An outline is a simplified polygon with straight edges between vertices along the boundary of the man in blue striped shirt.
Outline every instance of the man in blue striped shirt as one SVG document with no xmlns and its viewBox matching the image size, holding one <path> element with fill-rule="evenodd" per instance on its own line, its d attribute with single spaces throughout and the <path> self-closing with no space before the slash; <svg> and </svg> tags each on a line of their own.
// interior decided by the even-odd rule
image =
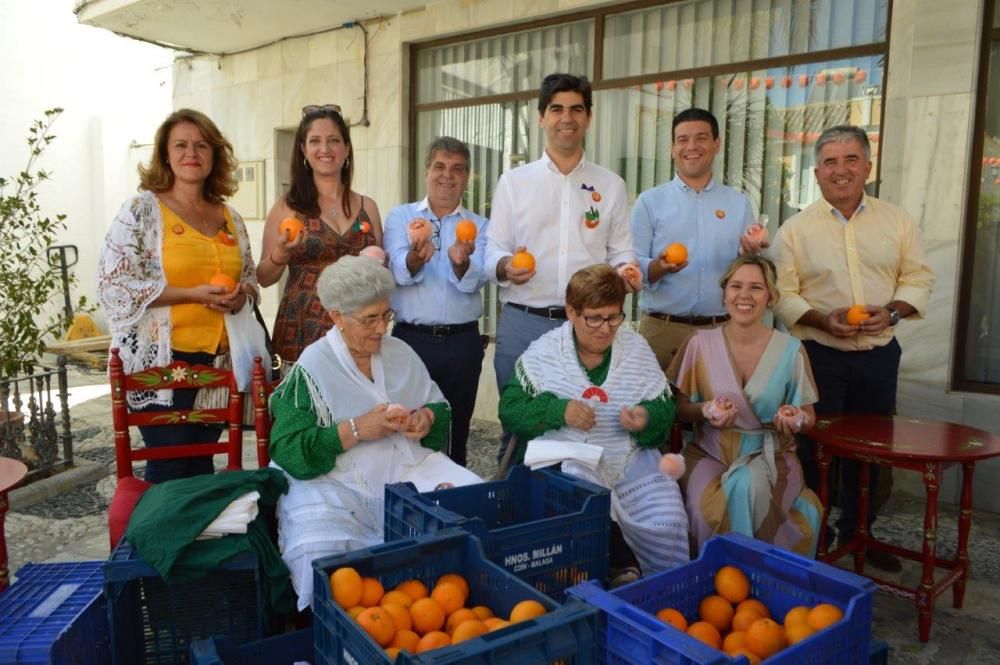
<svg viewBox="0 0 1000 665">
<path fill-rule="evenodd" d="M 428 147 L 425 160 L 426 197 L 422 201 L 401 205 L 391 210 L 385 221 L 384 243 L 390 267 L 398 287 L 390 301 L 397 318 L 392 334 L 408 343 L 422 359 L 451 406 L 452 412 L 451 438 L 448 454 L 458 464 L 465 466 L 469 426 L 474 408 L 484 352 L 478 321 L 482 313 L 481 289 L 487 281 L 483 266 L 485 252 L 487 220 L 462 206 L 461 201 L 469 180 L 470 149 L 462 142 L 450 137 L 438 137 Z M 408 234 L 409 222 L 422 217 L 431 227 L 430 237 L 411 240 Z M 477 235 L 474 241 L 458 241 L 455 229 L 464 219 L 476 225 Z"/>
<path fill-rule="evenodd" d="M 645 280 L 639 303 L 643 311 L 639 331 L 648 341 L 664 371 L 683 340 L 696 328 L 713 327 L 727 320 L 719 283 L 722 273 L 741 250 L 741 237 L 754 221 L 750 201 L 746 194 L 717 182 L 713 176 L 713 162 L 721 147 L 718 122 L 711 112 L 699 108 L 690 108 L 676 115 L 673 121 L 673 143 L 671 151 L 676 173 L 672 180 L 642 193 L 634 205 L 631 222 L 635 251 Z M 664 256 L 665 248 L 674 243 L 681 243 L 687 248 L 688 260 L 670 264 Z"/>
</svg>

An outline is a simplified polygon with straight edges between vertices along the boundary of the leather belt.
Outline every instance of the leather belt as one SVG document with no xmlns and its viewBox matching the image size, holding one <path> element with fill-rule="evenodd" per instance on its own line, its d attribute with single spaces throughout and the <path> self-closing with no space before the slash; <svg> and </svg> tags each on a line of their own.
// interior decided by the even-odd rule
<svg viewBox="0 0 1000 665">
<path fill-rule="evenodd" d="M 474 321 L 460 324 L 450 324 L 432 325 L 418 324 L 401 321 L 397 321 L 394 327 L 404 330 L 436 336 L 448 336 L 473 330 L 478 330 L 478 321 Z"/>
<path fill-rule="evenodd" d="M 507 302 L 507 305 L 531 314 L 554 320 L 567 320 L 567 316 L 565 307 L 544 307 L 540 308 L 514 303 Z"/>
<path fill-rule="evenodd" d="M 727 314 L 716 316 L 682 316 L 650 311 L 644 311 L 644 314 L 663 321 L 695 326 L 712 325 L 725 322 L 731 317 Z"/>
</svg>

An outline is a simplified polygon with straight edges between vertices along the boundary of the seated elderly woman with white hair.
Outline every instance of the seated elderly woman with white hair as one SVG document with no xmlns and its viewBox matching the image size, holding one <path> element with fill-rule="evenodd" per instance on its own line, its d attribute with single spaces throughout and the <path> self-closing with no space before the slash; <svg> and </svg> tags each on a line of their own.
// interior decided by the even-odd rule
<svg viewBox="0 0 1000 665">
<path fill-rule="evenodd" d="M 291 571 L 300 610 L 312 604 L 312 561 L 317 558 L 377 544 L 383 541 L 384 485 L 409 480 L 421 491 L 430 491 L 443 482 L 460 485 L 482 482 L 478 476 L 454 463 L 439 450 L 445 448 L 450 427 L 450 407 L 418 356 L 406 343 L 385 334 L 393 316 L 388 299 L 395 287 L 391 272 L 369 258 L 345 256 L 324 270 L 317 283 L 318 298 L 335 324 L 326 335 L 304 349 L 293 369 L 271 397 L 270 407 L 274 422 L 271 435 L 270 456 L 289 478 L 289 492 L 278 501 L 279 548 Z"/>
</svg>

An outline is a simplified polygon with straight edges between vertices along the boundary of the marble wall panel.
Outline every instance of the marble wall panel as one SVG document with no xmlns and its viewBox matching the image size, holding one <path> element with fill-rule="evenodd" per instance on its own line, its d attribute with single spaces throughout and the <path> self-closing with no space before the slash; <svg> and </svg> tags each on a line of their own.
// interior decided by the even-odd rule
<svg viewBox="0 0 1000 665">
<path fill-rule="evenodd" d="M 308 68 L 309 58 L 309 45 L 307 39 L 302 38 L 298 39 L 290 39 L 283 41 L 278 44 L 281 53 L 282 73 L 285 74 L 299 72 Z"/>
<path fill-rule="evenodd" d="M 334 96 L 329 100 L 342 106 L 344 115 L 352 123 L 358 123 L 362 118 L 364 103 L 364 69 L 361 60 L 350 62 L 342 62 L 332 66 L 334 70 L 333 76 L 334 90 Z M 369 108 L 377 100 L 381 104 L 380 95 L 369 87 Z"/>
<path fill-rule="evenodd" d="M 339 93 L 337 80 L 339 65 L 331 63 L 327 65 L 311 68 L 307 71 L 306 82 L 306 94 L 308 98 L 307 104 L 315 104 L 320 105 L 330 103 L 339 103 Z M 344 112 L 351 114 L 346 107 Z"/>
<path fill-rule="evenodd" d="M 286 126 L 297 126 L 301 118 L 303 106 L 312 103 L 311 94 L 307 85 L 307 71 L 302 71 L 285 73 L 281 78 L 282 84 L 282 124 Z"/>
<path fill-rule="evenodd" d="M 308 56 L 308 65 L 310 69 L 332 64 L 337 62 L 337 40 L 336 36 L 339 31 L 332 31 L 310 36 L 307 38 Z"/>
<path fill-rule="evenodd" d="M 279 76 L 283 73 L 283 60 L 281 44 L 273 44 L 253 51 L 257 54 L 258 62 L 258 75 L 262 78 L 269 78 Z"/>
<path fill-rule="evenodd" d="M 375 147 L 401 145 L 402 127 L 408 117 L 405 112 L 401 113 L 399 109 L 405 109 L 409 103 L 402 96 L 404 74 L 399 66 L 399 57 L 391 55 L 370 56 L 369 72 L 371 96 L 379 102 L 369 107 L 370 131 L 370 146 Z"/>
<path fill-rule="evenodd" d="M 284 126 L 283 115 L 282 77 L 272 77 L 259 80 L 256 89 L 256 112 L 258 116 L 258 120 L 254 142 L 257 159 L 274 159 L 274 134 L 275 128 Z"/>
<path fill-rule="evenodd" d="M 893 3 L 892 9 L 890 31 L 890 51 L 888 60 L 886 81 L 887 85 L 885 93 L 887 101 L 898 98 L 904 98 L 909 95 L 911 71 L 911 57 L 915 27 L 916 3 L 912 0 L 899 0 Z"/>
<path fill-rule="evenodd" d="M 256 80 L 258 77 L 259 60 L 254 52 L 250 51 L 251 52 L 241 53 L 230 57 L 234 60 L 235 78 L 235 83 L 242 83 Z"/>
</svg>

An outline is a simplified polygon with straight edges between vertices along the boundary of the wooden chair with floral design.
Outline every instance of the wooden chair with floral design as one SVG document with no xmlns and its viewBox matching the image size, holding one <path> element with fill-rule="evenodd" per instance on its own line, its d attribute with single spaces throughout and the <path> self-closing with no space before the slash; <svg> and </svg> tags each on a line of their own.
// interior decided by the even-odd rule
<svg viewBox="0 0 1000 665">
<path fill-rule="evenodd" d="M 117 486 L 109 510 L 109 529 L 113 548 L 123 533 L 133 508 L 149 484 L 135 477 L 133 467 L 136 461 L 173 459 L 221 454 L 227 455 L 227 470 L 242 469 L 242 428 L 243 396 L 238 392 L 232 371 L 204 365 L 193 365 L 178 361 L 163 367 L 154 367 L 126 375 L 117 347 L 110 350 L 109 370 L 116 464 Z M 206 389 L 210 388 L 228 391 L 228 399 L 222 408 L 173 409 L 142 412 L 129 411 L 127 397 L 130 392 L 183 389 Z M 196 443 L 153 447 L 132 447 L 130 427 L 148 427 L 183 424 L 192 423 L 218 426 L 228 432 L 227 437 L 216 443 Z"/>
</svg>

